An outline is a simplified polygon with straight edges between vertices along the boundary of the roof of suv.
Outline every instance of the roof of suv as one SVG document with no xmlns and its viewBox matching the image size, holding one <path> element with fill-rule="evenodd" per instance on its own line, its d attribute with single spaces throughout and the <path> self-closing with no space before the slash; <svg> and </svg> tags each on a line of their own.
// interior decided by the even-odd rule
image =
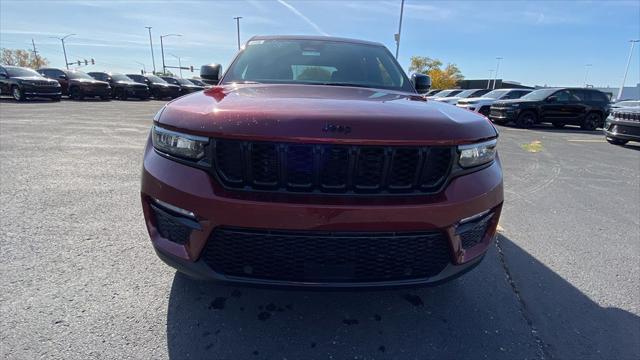
<svg viewBox="0 0 640 360">
<path fill-rule="evenodd" d="M 384 46 L 383 44 L 376 42 L 347 38 L 324 36 L 293 35 L 257 35 L 250 38 L 247 43 L 252 41 L 259 40 L 307 40 L 328 41 L 341 42 L 361 44 L 379 46 Z"/>
</svg>

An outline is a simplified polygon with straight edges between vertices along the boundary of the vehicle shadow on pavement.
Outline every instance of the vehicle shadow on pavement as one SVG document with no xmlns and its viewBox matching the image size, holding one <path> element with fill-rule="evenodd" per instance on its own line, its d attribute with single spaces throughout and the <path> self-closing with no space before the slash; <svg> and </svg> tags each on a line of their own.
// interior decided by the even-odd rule
<svg viewBox="0 0 640 360">
<path fill-rule="evenodd" d="M 584 130 L 577 126 L 568 125 L 562 128 L 556 128 L 549 124 L 537 124 L 527 129 L 523 129 L 519 128 L 514 124 L 508 124 L 506 125 L 500 125 L 498 128 L 502 127 L 510 129 L 514 129 L 526 131 L 538 131 L 545 132 L 562 133 L 573 134 L 596 135 L 600 135 L 604 137 L 601 127 L 595 130 Z"/>
<path fill-rule="evenodd" d="M 498 246 L 493 246 L 479 267 L 456 280 L 436 287 L 367 291 L 297 291 L 225 286 L 209 282 L 196 281 L 177 273 L 174 279 L 169 300 L 167 320 L 168 355 L 173 359 L 261 359 L 265 358 L 314 359 L 318 358 L 399 359 L 479 359 L 550 358 L 573 359 L 631 359 L 640 356 L 640 318 L 624 310 L 601 307 L 504 236 L 498 236 Z"/>
</svg>

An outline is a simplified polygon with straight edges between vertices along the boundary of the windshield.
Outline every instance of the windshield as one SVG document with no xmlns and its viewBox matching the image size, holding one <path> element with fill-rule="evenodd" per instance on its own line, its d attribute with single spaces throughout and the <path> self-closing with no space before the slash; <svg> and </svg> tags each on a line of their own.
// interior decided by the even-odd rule
<svg viewBox="0 0 640 360">
<path fill-rule="evenodd" d="M 112 80 L 117 81 L 132 82 L 133 80 L 129 77 L 125 75 L 121 74 L 112 74 L 111 76 Z"/>
<path fill-rule="evenodd" d="M 69 79 L 80 79 L 95 80 L 94 78 L 85 73 L 77 71 L 69 71 L 68 70 L 67 75 Z"/>
<path fill-rule="evenodd" d="M 449 97 L 454 96 L 462 92 L 462 90 L 454 89 L 450 90 L 445 90 L 438 93 L 435 97 L 440 98 L 445 97 Z"/>
<path fill-rule="evenodd" d="M 477 92 L 477 89 L 473 89 L 471 90 L 466 90 L 461 92 L 456 95 L 458 97 L 464 98 L 468 97 L 472 95 L 476 92 Z"/>
<path fill-rule="evenodd" d="M 12 67 L 7 67 L 5 68 L 10 78 L 11 77 L 42 77 L 42 75 L 31 69 L 26 68 Z"/>
<path fill-rule="evenodd" d="M 539 89 L 541 90 L 536 90 L 520 98 L 520 99 L 527 100 L 542 100 L 549 96 L 557 91 L 557 89 Z"/>
<path fill-rule="evenodd" d="M 177 82 L 182 85 L 193 85 L 195 84 L 190 81 L 186 79 L 177 79 Z"/>
<path fill-rule="evenodd" d="M 195 79 L 190 79 L 189 81 L 196 85 L 202 86 L 205 85 L 204 83 L 199 80 Z"/>
<path fill-rule="evenodd" d="M 165 84 L 168 83 L 164 80 L 154 75 L 146 75 L 146 78 L 153 83 L 158 83 Z"/>
<path fill-rule="evenodd" d="M 387 49 L 381 46 L 335 41 L 275 39 L 271 40 L 251 40 L 226 73 L 222 83 L 245 82 L 302 84 L 368 87 L 415 92 L 400 67 Z"/>
<path fill-rule="evenodd" d="M 494 90 L 490 92 L 489 92 L 482 96 L 483 97 L 487 98 L 498 99 L 502 97 L 504 95 L 510 91 L 508 90 Z"/>
</svg>

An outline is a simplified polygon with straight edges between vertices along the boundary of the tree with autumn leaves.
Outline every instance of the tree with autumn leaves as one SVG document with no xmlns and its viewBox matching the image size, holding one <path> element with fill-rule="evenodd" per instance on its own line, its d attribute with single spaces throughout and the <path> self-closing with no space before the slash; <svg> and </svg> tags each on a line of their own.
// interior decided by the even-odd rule
<svg viewBox="0 0 640 360">
<path fill-rule="evenodd" d="M 35 56 L 31 51 L 19 49 L 10 49 L 2 48 L 1 54 L 0 63 L 4 65 L 13 66 L 26 67 L 34 69 L 38 69 L 45 66 L 49 63 L 47 59 L 40 56 Z"/>
<path fill-rule="evenodd" d="M 441 60 L 420 56 L 412 56 L 410 60 L 409 72 L 419 73 L 428 75 L 431 77 L 433 89 L 446 89 L 455 88 L 458 82 L 464 78 L 456 64 L 449 63 L 442 69 L 443 64 Z"/>
</svg>

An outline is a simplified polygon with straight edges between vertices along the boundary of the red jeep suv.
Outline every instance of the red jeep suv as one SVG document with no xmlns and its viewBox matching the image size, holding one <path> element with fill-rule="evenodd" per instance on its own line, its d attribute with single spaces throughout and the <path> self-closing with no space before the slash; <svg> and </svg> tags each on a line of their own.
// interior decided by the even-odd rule
<svg viewBox="0 0 640 360">
<path fill-rule="evenodd" d="M 233 283 L 314 287 L 372 287 L 436 283 L 457 276 L 479 264 L 495 235 L 503 201 L 502 168 L 496 152 L 497 131 L 485 117 L 447 104 L 428 101 L 418 94 L 427 90 L 428 79 L 422 74 L 408 78 L 390 52 L 382 44 L 340 38 L 297 36 L 263 36 L 250 39 L 221 77 L 219 65 L 202 67 L 202 78 L 218 81 L 218 86 L 171 101 L 156 114 L 145 151 L 141 184 L 142 207 L 151 241 L 160 259 L 188 275 Z"/>
</svg>

